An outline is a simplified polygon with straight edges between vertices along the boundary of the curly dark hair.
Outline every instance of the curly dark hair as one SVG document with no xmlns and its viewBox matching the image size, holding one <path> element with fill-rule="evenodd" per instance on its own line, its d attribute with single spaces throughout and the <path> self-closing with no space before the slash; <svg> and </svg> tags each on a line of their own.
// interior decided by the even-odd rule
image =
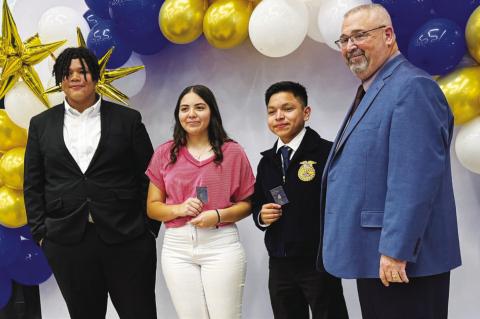
<svg viewBox="0 0 480 319">
<path fill-rule="evenodd" d="M 232 141 L 228 136 L 222 124 L 222 120 L 214 94 L 208 87 L 201 85 L 194 85 L 187 87 L 183 90 L 178 98 L 174 112 L 174 117 L 175 123 L 173 135 L 173 140 L 174 142 L 170 151 L 170 164 L 174 164 L 177 160 L 179 149 L 187 144 L 187 133 L 181 125 L 178 114 L 179 114 L 180 104 L 183 97 L 187 94 L 191 92 L 195 93 L 205 101 L 210 110 L 210 120 L 208 128 L 208 138 L 215 156 L 214 162 L 218 165 L 223 161 L 223 153 L 221 149 L 222 146 L 225 142 Z"/>
<path fill-rule="evenodd" d="M 100 71 L 97 57 L 95 56 L 93 52 L 86 48 L 80 47 L 70 47 L 72 48 L 67 48 L 58 56 L 54 65 L 52 74 L 55 76 L 56 85 L 59 85 L 63 80 L 69 76 L 69 68 L 72 60 L 79 59 L 82 67 L 83 74 L 86 81 L 86 71 L 85 64 L 86 64 L 94 82 L 98 82 L 100 75 Z"/>
</svg>

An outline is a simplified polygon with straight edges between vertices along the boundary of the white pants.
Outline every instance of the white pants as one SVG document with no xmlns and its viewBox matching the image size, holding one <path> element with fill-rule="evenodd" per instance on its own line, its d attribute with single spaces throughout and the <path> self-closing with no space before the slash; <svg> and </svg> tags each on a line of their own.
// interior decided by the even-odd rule
<svg viewBox="0 0 480 319">
<path fill-rule="evenodd" d="M 180 319 L 222 319 L 241 318 L 242 301 L 246 270 L 246 258 L 244 249 L 239 240 L 238 230 L 234 224 L 217 228 L 198 228 L 187 224 L 178 228 L 166 228 L 161 257 L 162 270 L 177 314 Z"/>
</svg>

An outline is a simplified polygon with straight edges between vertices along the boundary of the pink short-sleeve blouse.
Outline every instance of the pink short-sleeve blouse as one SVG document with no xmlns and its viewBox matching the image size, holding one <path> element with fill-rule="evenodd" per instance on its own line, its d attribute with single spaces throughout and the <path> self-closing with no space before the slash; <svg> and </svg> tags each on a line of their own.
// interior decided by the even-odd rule
<svg viewBox="0 0 480 319">
<path fill-rule="evenodd" d="M 190 197 L 196 197 L 196 186 L 206 186 L 208 190 L 208 202 L 202 206 L 204 210 L 227 208 L 238 202 L 246 199 L 253 194 L 255 179 L 249 161 L 242 147 L 235 142 L 227 142 L 222 145 L 223 160 L 219 166 L 214 161 L 214 156 L 201 161 L 196 160 L 188 151 L 186 147 L 180 147 L 176 163 L 170 165 L 170 151 L 174 141 L 169 141 L 159 146 L 153 156 L 146 173 L 152 183 L 166 194 L 166 204 L 180 204 Z M 165 223 L 166 227 L 179 227 L 185 225 L 192 217 L 187 216 L 174 219 Z"/>
</svg>

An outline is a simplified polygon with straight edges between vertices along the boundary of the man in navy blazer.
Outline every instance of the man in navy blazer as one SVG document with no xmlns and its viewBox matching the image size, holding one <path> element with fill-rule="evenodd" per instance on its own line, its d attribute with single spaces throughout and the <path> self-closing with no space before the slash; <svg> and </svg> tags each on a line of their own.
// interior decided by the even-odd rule
<svg viewBox="0 0 480 319">
<path fill-rule="evenodd" d="M 349 68 L 362 82 L 354 102 L 338 134 L 326 165 L 322 180 L 322 211 L 324 218 L 323 241 L 323 263 L 326 270 L 335 276 L 345 278 L 356 278 L 363 318 L 411 318 L 434 319 L 447 318 L 450 270 L 461 265 L 455 206 L 452 183 L 449 151 L 453 127 L 453 117 L 445 98 L 435 81 L 427 74 L 411 64 L 399 53 L 389 13 L 378 3 L 356 7 L 345 14 L 341 37 L 336 41 Z"/>
</svg>

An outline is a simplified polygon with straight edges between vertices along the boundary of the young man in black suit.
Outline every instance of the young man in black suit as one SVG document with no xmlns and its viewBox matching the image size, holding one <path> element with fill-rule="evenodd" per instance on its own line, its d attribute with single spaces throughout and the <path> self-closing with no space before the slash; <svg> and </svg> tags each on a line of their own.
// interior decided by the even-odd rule
<svg viewBox="0 0 480 319">
<path fill-rule="evenodd" d="M 320 210 L 320 185 L 322 174 L 332 143 L 323 139 L 313 130 L 304 124 L 310 118 L 311 109 L 308 105 L 306 89 L 302 85 L 292 82 L 280 82 L 272 85 L 265 93 L 268 117 L 268 127 L 279 138 L 272 148 L 263 152 L 258 166 L 253 201 L 253 216 L 256 226 L 265 233 L 265 242 L 269 255 L 269 290 L 274 316 L 278 319 L 308 319 L 310 309 L 314 319 L 348 318 L 340 279 L 335 278 L 325 272 L 318 272 L 315 267 L 316 254 L 320 236 L 319 225 L 321 221 Z"/>
<path fill-rule="evenodd" d="M 108 293 L 121 319 L 156 318 L 155 293 L 156 254 L 155 236 L 160 225 L 147 220 L 145 204 L 148 181 L 144 173 L 154 151 L 139 112 L 101 99 L 95 92 L 100 73 L 97 58 L 86 48 L 68 48 L 59 55 L 54 66 L 54 74 L 66 97 L 64 102 L 36 116 L 31 120 L 25 158 L 24 194 L 28 219 L 34 239 L 42 246 L 67 305 L 71 319 L 90 319 L 105 318 Z"/>
</svg>

